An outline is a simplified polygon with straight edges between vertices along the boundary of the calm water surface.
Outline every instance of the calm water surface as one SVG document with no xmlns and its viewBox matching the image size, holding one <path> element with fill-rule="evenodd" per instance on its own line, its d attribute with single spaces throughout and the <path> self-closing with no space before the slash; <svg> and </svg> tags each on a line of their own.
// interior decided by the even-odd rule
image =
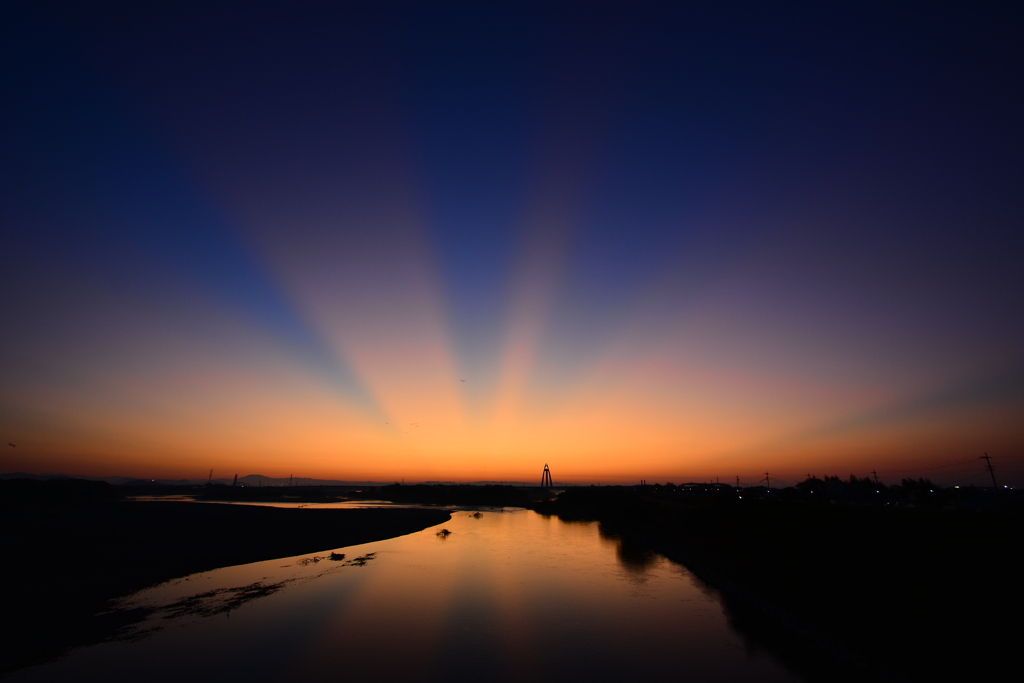
<svg viewBox="0 0 1024 683">
<path fill-rule="evenodd" d="M 569 523 L 524 510 L 469 512 L 458 509 L 444 526 L 452 532 L 446 539 L 436 536 L 437 527 L 403 537 L 338 550 L 346 559 L 333 562 L 328 552 L 219 569 L 166 583 L 133 596 L 129 602 L 159 608 L 129 639 L 80 649 L 53 663 L 18 672 L 9 681 L 101 680 L 112 681 L 163 681 L 202 680 L 293 681 L 316 678 L 421 681 L 510 681 L 623 680 L 665 675 L 692 681 L 799 681 L 766 652 L 751 650 L 729 625 L 717 598 L 684 568 L 656 555 L 624 553 L 617 540 L 601 536 L 597 523 Z"/>
</svg>

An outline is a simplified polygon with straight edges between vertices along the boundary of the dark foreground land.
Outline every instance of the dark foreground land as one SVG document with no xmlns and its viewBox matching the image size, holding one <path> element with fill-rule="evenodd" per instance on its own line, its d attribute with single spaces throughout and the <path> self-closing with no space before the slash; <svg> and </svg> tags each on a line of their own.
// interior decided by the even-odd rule
<svg viewBox="0 0 1024 683">
<path fill-rule="evenodd" d="M 924 499 L 913 505 L 873 504 L 803 496 L 796 490 L 788 500 L 746 496 L 728 487 L 698 492 L 656 487 L 588 487 L 567 490 L 538 511 L 571 519 L 599 519 L 603 532 L 620 536 L 624 553 L 639 556 L 653 549 L 684 565 L 721 594 L 731 622 L 753 642 L 770 649 L 811 681 L 909 680 L 918 681 L 994 679 L 998 673 L 1019 670 L 1020 617 L 1024 603 L 1020 557 L 1024 515 L 1017 492 L 994 493 L 976 506 L 958 504 L 953 492 L 931 505 Z M 893 489 L 872 495 L 893 496 Z"/>
<path fill-rule="evenodd" d="M 55 656 L 69 648 L 105 640 L 146 616 L 143 611 L 108 611 L 111 601 L 140 589 L 178 577 L 215 568 L 316 552 L 404 535 L 447 521 L 451 516 L 444 510 L 398 509 L 321 510 L 178 502 L 124 501 L 123 491 L 102 482 L 9 480 L 0 482 L 0 568 L 0 597 L 8 633 L 0 642 L 0 674 Z"/>
</svg>

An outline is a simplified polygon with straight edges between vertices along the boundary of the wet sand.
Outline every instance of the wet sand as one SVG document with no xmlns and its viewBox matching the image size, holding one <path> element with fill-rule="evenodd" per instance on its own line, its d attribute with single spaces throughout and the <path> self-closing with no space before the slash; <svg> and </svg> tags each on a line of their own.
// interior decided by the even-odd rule
<svg viewBox="0 0 1024 683">
<path fill-rule="evenodd" d="M 146 615 L 140 611 L 110 611 L 111 601 L 145 587 L 182 576 L 215 568 L 317 552 L 400 536 L 448 521 L 451 516 L 444 510 L 400 509 L 298 509 L 255 506 L 112 500 L 89 500 L 25 506 L 4 506 L 0 513 L 2 555 L 0 593 L 7 624 L 15 633 L 0 644 L 0 674 L 59 655 L 71 647 L 103 641 Z"/>
</svg>

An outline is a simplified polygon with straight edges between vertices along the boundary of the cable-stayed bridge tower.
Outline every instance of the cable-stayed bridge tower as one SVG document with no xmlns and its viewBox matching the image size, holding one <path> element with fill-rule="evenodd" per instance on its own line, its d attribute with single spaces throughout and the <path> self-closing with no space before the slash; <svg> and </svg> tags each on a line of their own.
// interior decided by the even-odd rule
<svg viewBox="0 0 1024 683">
<path fill-rule="evenodd" d="M 550 471 L 548 464 L 545 464 L 543 469 L 541 487 L 544 488 L 553 488 L 553 483 Z"/>
</svg>

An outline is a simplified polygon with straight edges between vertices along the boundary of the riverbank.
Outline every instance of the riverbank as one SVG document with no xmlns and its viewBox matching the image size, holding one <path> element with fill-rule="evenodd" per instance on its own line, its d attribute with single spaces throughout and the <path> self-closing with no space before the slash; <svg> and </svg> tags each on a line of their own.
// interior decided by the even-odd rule
<svg viewBox="0 0 1024 683">
<path fill-rule="evenodd" d="M 651 548 L 684 565 L 721 594 L 732 623 L 751 640 L 774 651 L 809 680 L 833 681 L 969 679 L 984 674 L 995 660 L 1013 668 L 1014 633 L 999 626 L 1006 615 L 1017 614 L 1024 601 L 1017 577 L 1016 542 L 1024 525 L 1018 508 L 979 510 L 900 508 L 739 499 L 735 496 L 678 496 L 670 500 L 627 488 L 599 487 L 569 490 L 540 511 L 570 519 L 593 518 L 628 542 Z"/>
<path fill-rule="evenodd" d="M 8 625 L 14 633 L 0 643 L 0 674 L 61 654 L 69 648 L 102 641 L 145 616 L 141 611 L 108 611 L 111 601 L 140 589 L 186 575 L 215 568 L 317 552 L 409 534 L 450 520 L 448 511 L 412 509 L 301 509 L 207 503 L 122 501 L 118 489 L 99 482 L 37 482 L 0 481 L 0 549 L 5 560 L 0 567 L 0 596 Z"/>
<path fill-rule="evenodd" d="M 384 500 L 402 503 L 411 503 L 427 505 L 452 505 L 494 507 L 525 507 L 534 499 L 536 490 L 506 485 L 426 484 L 393 484 L 388 486 L 369 487 L 359 492 L 353 492 L 350 497 L 356 499 Z"/>
</svg>

